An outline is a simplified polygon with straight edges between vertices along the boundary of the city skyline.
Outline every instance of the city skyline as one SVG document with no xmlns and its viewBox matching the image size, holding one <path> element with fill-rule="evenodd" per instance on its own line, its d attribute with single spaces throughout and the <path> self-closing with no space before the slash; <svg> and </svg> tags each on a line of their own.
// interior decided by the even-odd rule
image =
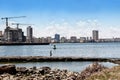
<svg viewBox="0 0 120 80">
<path fill-rule="evenodd" d="M 4 29 L 4 33 L 3 35 L 1 30 L 0 33 L 0 42 L 3 43 L 17 43 L 15 42 L 20 43 L 85 43 L 100 42 L 120 42 L 120 38 L 99 38 L 99 31 L 97 30 L 92 30 L 92 32 L 91 36 L 88 37 L 87 35 L 87 37 L 83 36 L 79 36 L 79 38 L 76 36 L 70 36 L 70 38 L 64 37 L 65 36 L 60 36 L 60 34 L 54 34 L 54 38 L 50 37 L 52 36 L 42 37 L 38 37 L 40 38 L 33 37 L 33 30 L 31 26 L 28 26 L 27 29 L 27 36 L 24 36 L 24 32 L 22 32 L 22 29 L 17 26 L 16 28 L 12 28 L 6 25 L 6 29 Z"/>
<path fill-rule="evenodd" d="M 99 30 L 100 34 L 99 35 L 100 38 L 105 38 L 120 37 L 120 32 L 119 27 L 120 29 L 120 22 L 119 24 L 120 18 L 119 13 L 120 15 L 120 8 L 119 10 L 120 5 L 120 1 L 118 0 L 75 0 L 28 0 L 10 0 L 12 1 L 4 0 L 0 0 L 0 17 L 13 16 L 19 16 L 23 15 L 27 16 L 26 18 L 22 19 L 16 19 L 10 20 L 10 23 L 15 22 L 35 24 L 36 25 L 32 26 L 34 31 L 33 32 L 35 37 L 41 37 L 54 36 L 54 34 L 58 33 L 62 36 L 64 36 L 68 38 L 71 36 L 76 36 L 78 37 L 83 36 L 88 37 L 86 36 L 91 36 L 91 31 L 94 30 Z M 5 22 L 1 20 L 0 21 L 0 30 L 4 30 L 5 28 Z M 20 28 L 22 28 L 26 35 L 26 26 L 20 26 Z M 10 26 L 13 27 L 15 26 Z"/>
</svg>

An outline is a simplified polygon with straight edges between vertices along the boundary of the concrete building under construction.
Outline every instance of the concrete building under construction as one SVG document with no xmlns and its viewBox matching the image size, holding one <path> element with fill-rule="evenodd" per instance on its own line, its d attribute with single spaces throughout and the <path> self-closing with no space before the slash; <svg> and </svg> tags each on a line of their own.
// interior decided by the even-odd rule
<svg viewBox="0 0 120 80">
<path fill-rule="evenodd" d="M 3 38 L 4 36 L 4 41 L 7 42 L 25 42 L 25 37 L 23 32 L 22 29 L 18 28 L 19 27 L 15 28 L 7 27 L 6 28 L 4 31 L 4 34 Z"/>
</svg>

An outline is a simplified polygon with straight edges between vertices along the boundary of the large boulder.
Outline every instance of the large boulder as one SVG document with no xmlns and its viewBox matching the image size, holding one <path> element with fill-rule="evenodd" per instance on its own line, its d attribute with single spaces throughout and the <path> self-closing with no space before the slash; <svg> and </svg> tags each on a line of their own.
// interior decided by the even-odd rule
<svg viewBox="0 0 120 80">
<path fill-rule="evenodd" d="M 7 73 L 12 74 L 16 74 L 16 66 L 15 65 L 7 64 L 8 65 L 0 66 L 0 74 Z"/>
<path fill-rule="evenodd" d="M 39 71 L 42 75 L 50 73 L 51 68 L 49 67 L 43 67 L 39 69 Z"/>
<path fill-rule="evenodd" d="M 25 67 L 17 67 L 16 69 L 17 73 L 22 73 L 26 74 L 28 71 L 29 70 Z"/>
</svg>

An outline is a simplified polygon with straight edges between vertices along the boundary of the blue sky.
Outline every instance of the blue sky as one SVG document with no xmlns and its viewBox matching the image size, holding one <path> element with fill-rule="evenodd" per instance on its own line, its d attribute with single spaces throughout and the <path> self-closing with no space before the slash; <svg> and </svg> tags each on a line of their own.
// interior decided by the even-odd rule
<svg viewBox="0 0 120 80">
<path fill-rule="evenodd" d="M 100 32 L 100 37 L 120 37 L 119 33 L 120 35 L 119 27 L 120 29 L 120 0 L 0 0 L 0 17 L 11 16 L 28 16 L 24 19 L 14 19 L 9 21 L 13 22 L 11 21 L 15 22 L 26 23 L 35 24 L 34 27 L 34 36 L 40 37 L 45 36 L 52 36 L 56 33 L 62 34 L 60 35 L 62 36 L 67 36 L 67 37 L 71 36 L 75 36 L 75 35 L 79 37 L 82 36 L 91 36 L 91 30 L 96 29 L 98 29 Z M 1 20 L 0 23 L 1 25 L 5 22 Z M 24 31 L 26 31 L 25 28 L 26 27 L 22 27 Z M 4 29 L 5 28 L 0 28 L 0 29 Z"/>
</svg>

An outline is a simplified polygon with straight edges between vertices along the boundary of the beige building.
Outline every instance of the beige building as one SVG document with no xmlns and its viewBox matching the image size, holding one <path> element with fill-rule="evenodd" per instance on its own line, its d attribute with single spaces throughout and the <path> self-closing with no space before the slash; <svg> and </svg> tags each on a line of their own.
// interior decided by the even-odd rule
<svg viewBox="0 0 120 80">
<path fill-rule="evenodd" d="M 3 36 L 2 31 L 0 31 L 0 36 Z"/>
<path fill-rule="evenodd" d="M 52 39 L 51 37 L 47 37 L 47 39 L 46 37 L 47 43 L 51 43 Z"/>
<path fill-rule="evenodd" d="M 80 37 L 80 43 L 82 43 L 86 42 L 86 37 Z"/>
<path fill-rule="evenodd" d="M 77 41 L 77 37 L 75 36 L 71 36 L 70 41 L 72 43 L 76 43 Z"/>
<path fill-rule="evenodd" d="M 32 43 L 33 41 L 33 30 L 31 26 L 28 26 L 27 29 L 27 41 L 28 43 Z"/>
<path fill-rule="evenodd" d="M 61 37 L 61 38 L 60 42 L 63 43 L 67 42 L 67 41 L 66 37 Z"/>
</svg>

